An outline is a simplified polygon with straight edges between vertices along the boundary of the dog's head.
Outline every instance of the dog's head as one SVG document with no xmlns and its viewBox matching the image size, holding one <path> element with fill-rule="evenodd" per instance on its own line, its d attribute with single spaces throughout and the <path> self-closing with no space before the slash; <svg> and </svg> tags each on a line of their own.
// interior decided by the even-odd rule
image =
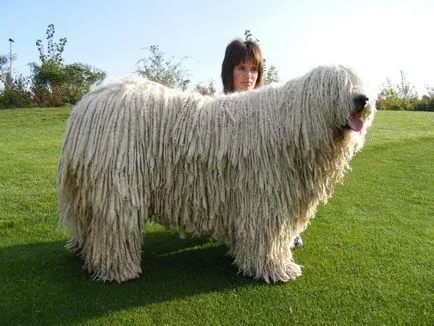
<svg viewBox="0 0 434 326">
<path fill-rule="evenodd" d="M 339 94 L 336 106 L 333 111 L 339 116 L 341 130 L 349 132 L 364 133 L 372 122 L 375 111 L 375 107 L 370 103 L 369 99 L 364 90 L 363 84 L 358 76 L 354 71 L 347 67 L 341 66 L 332 67 L 332 72 L 330 72 L 330 84 L 335 87 L 334 91 Z"/>
<path fill-rule="evenodd" d="M 372 117 L 371 115 L 375 110 L 367 97 L 362 83 L 358 75 L 350 68 L 343 66 L 331 65 L 333 66 L 320 66 L 314 69 L 309 73 L 303 76 L 300 83 L 297 84 L 296 105 L 302 109 L 302 114 L 306 114 L 313 128 L 319 121 L 322 127 L 339 133 L 347 130 L 351 130 L 357 132 L 365 131 Z"/>
</svg>

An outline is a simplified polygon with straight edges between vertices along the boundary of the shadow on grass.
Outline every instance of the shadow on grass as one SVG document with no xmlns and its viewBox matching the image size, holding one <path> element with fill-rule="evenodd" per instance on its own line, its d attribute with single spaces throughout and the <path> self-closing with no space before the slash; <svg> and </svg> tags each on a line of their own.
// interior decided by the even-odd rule
<svg viewBox="0 0 434 326">
<path fill-rule="evenodd" d="M 0 248 L 0 319 L 8 325 L 65 324 L 81 322 L 113 312 L 164 302 L 215 291 L 221 291 L 259 283 L 237 274 L 237 269 L 232 264 L 232 259 L 226 255 L 227 248 L 224 244 L 204 238 L 180 240 L 176 234 L 165 232 L 147 233 L 144 241 L 142 259 L 142 274 L 140 278 L 122 284 L 97 282 L 90 279 L 89 275 L 82 267 L 82 261 L 75 257 L 64 248 L 65 241 L 42 243 Z"/>
</svg>

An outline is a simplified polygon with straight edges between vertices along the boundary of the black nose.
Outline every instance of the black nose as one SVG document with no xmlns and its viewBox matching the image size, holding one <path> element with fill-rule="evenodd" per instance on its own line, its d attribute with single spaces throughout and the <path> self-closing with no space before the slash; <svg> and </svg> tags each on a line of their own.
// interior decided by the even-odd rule
<svg viewBox="0 0 434 326">
<path fill-rule="evenodd" d="M 353 100 L 357 111 L 361 111 L 366 105 L 369 100 L 369 98 L 362 94 L 355 96 Z"/>
</svg>

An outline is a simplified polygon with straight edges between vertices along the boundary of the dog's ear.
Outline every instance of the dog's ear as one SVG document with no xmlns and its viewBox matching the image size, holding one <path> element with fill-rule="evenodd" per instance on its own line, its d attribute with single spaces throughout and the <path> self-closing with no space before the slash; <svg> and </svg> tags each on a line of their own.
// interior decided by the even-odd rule
<svg viewBox="0 0 434 326">
<path fill-rule="evenodd" d="M 366 105 L 369 100 L 370 99 L 366 96 L 362 94 L 355 96 L 353 100 L 354 104 L 357 111 L 361 111 Z"/>
</svg>

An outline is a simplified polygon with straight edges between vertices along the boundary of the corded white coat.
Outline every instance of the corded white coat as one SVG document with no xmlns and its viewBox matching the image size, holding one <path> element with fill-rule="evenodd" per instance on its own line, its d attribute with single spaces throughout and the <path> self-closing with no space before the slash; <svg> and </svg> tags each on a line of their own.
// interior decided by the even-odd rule
<svg viewBox="0 0 434 326">
<path fill-rule="evenodd" d="M 294 238 L 304 230 L 320 202 L 325 202 L 332 195 L 335 184 L 341 181 L 352 155 L 362 147 L 366 130 L 372 120 L 374 109 L 369 105 L 360 113 L 366 125 L 357 133 L 344 127 L 354 108 L 354 95 L 362 93 L 361 83 L 352 70 L 339 66 L 317 68 L 305 75 L 278 86 L 267 86 L 253 91 L 211 97 L 172 89 L 139 77 L 130 77 L 99 88 L 86 95 L 72 110 L 65 135 L 58 171 L 58 195 L 61 226 L 66 226 L 73 235 L 67 246 L 84 258 L 86 268 L 98 279 L 120 282 L 137 277 L 141 271 L 140 253 L 145 223 L 151 218 L 170 228 L 176 227 L 196 235 L 210 235 L 225 241 L 236 264 L 243 274 L 273 282 L 287 281 L 301 275 L 301 268 L 293 261 L 291 248 Z"/>
</svg>

